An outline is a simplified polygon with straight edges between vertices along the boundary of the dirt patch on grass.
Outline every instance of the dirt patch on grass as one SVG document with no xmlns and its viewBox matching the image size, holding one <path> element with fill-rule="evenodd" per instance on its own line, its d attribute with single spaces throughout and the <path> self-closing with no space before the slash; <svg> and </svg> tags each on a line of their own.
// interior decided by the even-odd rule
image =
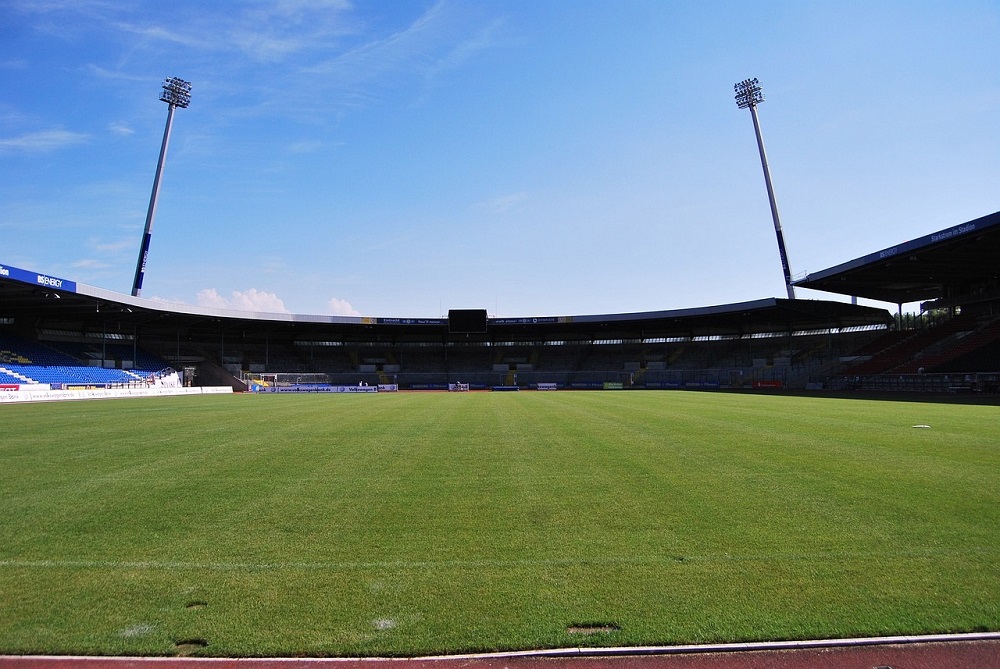
<svg viewBox="0 0 1000 669">
<path fill-rule="evenodd" d="M 178 655 L 183 656 L 190 655 L 208 646 L 209 644 L 207 640 L 198 638 L 192 639 L 185 639 L 175 642 L 175 650 Z"/>
<path fill-rule="evenodd" d="M 620 626 L 614 623 L 600 622 L 602 623 L 584 623 L 571 625 L 566 628 L 567 633 L 577 635 L 611 634 L 620 630 Z"/>
</svg>

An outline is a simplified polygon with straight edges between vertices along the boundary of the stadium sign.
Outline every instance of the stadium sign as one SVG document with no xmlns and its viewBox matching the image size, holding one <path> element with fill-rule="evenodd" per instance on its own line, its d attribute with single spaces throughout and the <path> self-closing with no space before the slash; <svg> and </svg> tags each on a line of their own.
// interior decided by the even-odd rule
<svg viewBox="0 0 1000 669">
<path fill-rule="evenodd" d="M 374 393 L 379 392 L 379 387 L 366 385 L 353 386 L 317 384 L 295 384 L 287 386 L 253 386 L 254 392 L 277 393 Z"/>
<path fill-rule="evenodd" d="M 8 278 L 22 282 L 70 292 L 76 292 L 76 284 L 75 282 L 17 268 L 12 266 L 0 265 L 0 278 Z"/>
<path fill-rule="evenodd" d="M 445 319 L 423 318 L 389 318 L 379 317 L 368 320 L 373 320 L 375 324 L 388 325 L 435 325 L 433 326 L 447 325 L 448 321 Z"/>
<path fill-rule="evenodd" d="M 570 322 L 569 317 L 524 317 L 520 318 L 498 318 L 491 321 L 492 325 L 528 325 L 549 324 Z"/>
<path fill-rule="evenodd" d="M 974 222 L 960 225 L 944 231 L 937 233 L 931 235 L 931 241 L 936 242 L 946 240 L 958 235 L 967 234 L 967 233 L 976 231 L 976 226 Z"/>
</svg>

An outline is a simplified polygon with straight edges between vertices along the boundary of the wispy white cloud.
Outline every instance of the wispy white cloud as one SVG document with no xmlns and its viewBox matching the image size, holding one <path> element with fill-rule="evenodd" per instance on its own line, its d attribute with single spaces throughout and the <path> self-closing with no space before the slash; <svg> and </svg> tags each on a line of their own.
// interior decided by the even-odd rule
<svg viewBox="0 0 1000 669">
<path fill-rule="evenodd" d="M 157 42 L 165 42 L 170 44 L 199 49 L 210 49 L 214 50 L 218 48 L 218 43 L 214 44 L 200 35 L 186 34 L 155 25 L 138 25 L 127 22 L 119 22 L 113 25 L 123 32 L 132 34 L 144 39 Z"/>
<path fill-rule="evenodd" d="M 518 192 L 497 197 L 473 204 L 473 208 L 477 210 L 495 214 L 507 212 L 528 199 L 528 194 L 524 192 Z"/>
<path fill-rule="evenodd" d="M 322 141 L 314 140 L 301 140 L 303 141 L 295 142 L 287 147 L 287 152 L 294 154 L 306 154 L 318 151 L 323 145 Z"/>
<path fill-rule="evenodd" d="M 29 122 L 31 117 L 18 109 L 8 104 L 0 103 L 0 123 L 11 125 L 23 124 Z"/>
<path fill-rule="evenodd" d="M 36 0 L 35 2 L 25 3 L 16 3 L 15 8 L 22 12 L 39 14 L 54 13 L 60 13 L 68 11 L 73 11 L 81 13 L 91 13 L 115 8 L 119 4 L 111 0 Z"/>
<path fill-rule="evenodd" d="M 95 259 L 81 259 L 70 264 L 75 269 L 85 269 L 89 270 L 100 269 L 106 269 L 112 266 L 105 262 Z"/>
<path fill-rule="evenodd" d="M 438 3 L 405 28 L 386 36 L 370 39 L 364 43 L 322 61 L 304 72 L 314 74 L 330 75 L 341 85 L 373 80 L 386 73 L 403 67 L 410 68 L 421 63 L 427 63 L 427 54 L 432 50 L 428 39 L 437 16 L 441 13 L 442 3 Z"/>
<path fill-rule="evenodd" d="M 138 247 L 139 245 L 135 239 L 123 239 L 115 242 L 99 243 L 92 243 L 94 250 L 104 253 L 115 254 Z"/>
<path fill-rule="evenodd" d="M 353 316 L 360 316 L 361 314 L 348 302 L 344 300 L 336 298 L 331 298 L 327 303 L 327 307 L 330 315 Z"/>
<path fill-rule="evenodd" d="M 198 291 L 196 299 L 199 306 L 245 311 L 275 313 L 289 313 L 282 301 L 276 294 L 262 291 L 252 288 L 242 291 L 233 291 L 228 298 L 219 294 L 215 288 L 208 288 Z"/>
<path fill-rule="evenodd" d="M 284 258 L 278 255 L 266 255 L 257 259 L 254 266 L 259 273 L 276 274 L 285 274 L 289 272 L 294 263 L 290 263 Z"/>
<path fill-rule="evenodd" d="M 408 94 L 412 103 L 421 104 L 427 100 L 444 72 L 459 68 L 481 52 L 497 44 L 504 20 L 495 20 L 485 27 L 479 27 L 461 10 L 456 10 L 441 0 L 403 27 L 391 33 L 363 32 L 364 40 L 346 49 L 334 50 L 331 56 L 324 55 L 313 64 L 304 66 L 297 72 L 298 80 L 312 82 L 329 102 L 347 110 L 353 110 L 377 104 L 389 95 L 405 98 Z"/>
<path fill-rule="evenodd" d="M 119 81 L 148 83 L 150 77 L 143 75 L 130 74 L 119 69 L 110 69 L 91 63 L 80 68 L 86 73 L 97 78 L 103 79 Z"/>
<path fill-rule="evenodd" d="M 165 58 L 175 63 L 178 51 L 185 52 L 187 63 L 211 62 L 211 70 L 188 67 L 177 75 L 193 81 L 199 93 L 227 98 L 226 113 L 231 116 L 293 115 L 312 124 L 321 124 L 339 114 L 369 107 L 393 95 L 420 104 L 428 98 L 444 72 L 458 68 L 497 42 L 503 20 L 477 18 L 463 5 L 438 1 L 416 16 L 411 5 L 375 13 L 357 10 L 348 0 L 249 0 L 240 3 L 181 6 L 171 22 L 166 19 L 167 12 L 142 12 L 132 5 L 96 0 L 38 2 L 30 13 L 44 17 L 45 25 L 68 42 L 78 41 L 81 29 L 119 47 L 117 62 L 97 61 L 81 66 L 86 74 L 110 82 L 149 81 L 149 72 L 141 70 L 141 64 Z M 387 14 L 397 23 L 382 22 Z"/>
<path fill-rule="evenodd" d="M 29 153 L 45 153 L 88 142 L 90 138 L 88 134 L 77 133 L 59 129 L 54 129 L 23 134 L 17 137 L 5 139 L 0 139 L 0 151 L 15 151 Z"/>
<path fill-rule="evenodd" d="M 120 122 L 114 122 L 109 125 L 109 131 L 120 136 L 129 136 L 134 134 L 136 130 L 124 122 L 118 121 Z"/>
<path fill-rule="evenodd" d="M 279 2 L 262 2 L 238 16 L 228 30 L 230 44 L 258 62 L 276 62 L 304 52 L 326 50 L 334 46 L 346 34 L 353 32 L 348 16 L 353 8 L 350 2 L 343 0 L 286 0 Z"/>
<path fill-rule="evenodd" d="M 428 65 L 424 74 L 425 84 L 425 95 L 429 93 L 441 75 L 445 72 L 459 68 L 478 54 L 496 45 L 498 41 L 496 36 L 506 22 L 503 18 L 494 21 L 471 36 L 460 41 L 450 48 L 446 50 L 444 54 Z"/>
<path fill-rule="evenodd" d="M 164 44 L 207 52 L 238 52 L 252 63 L 275 63 L 311 51 L 330 49 L 345 32 L 351 32 L 343 16 L 352 10 L 350 3 L 341 1 L 313 2 L 300 1 L 245 3 L 221 6 L 217 11 L 211 6 L 199 7 L 198 12 L 190 14 L 170 27 L 132 19 L 116 21 L 112 27 L 152 44 Z"/>
</svg>

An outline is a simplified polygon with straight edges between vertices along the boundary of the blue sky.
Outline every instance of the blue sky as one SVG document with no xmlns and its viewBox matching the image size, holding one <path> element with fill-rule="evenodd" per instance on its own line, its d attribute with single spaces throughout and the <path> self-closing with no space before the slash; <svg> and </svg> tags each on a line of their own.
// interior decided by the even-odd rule
<svg viewBox="0 0 1000 669">
<path fill-rule="evenodd" d="M 704 2 L 553 0 L 398 1 L 297 0 L 245 1 L 1 0 L 0 25 L 0 262 L 129 293 L 168 107 L 157 99 L 165 76 L 193 82 L 191 108 L 176 111 L 142 296 L 205 306 L 298 313 L 435 318 L 453 308 L 484 308 L 501 317 L 614 313 L 695 307 L 784 295 L 783 279 L 749 112 L 735 107 L 733 83 L 758 76 L 767 96 L 759 111 L 793 276 L 815 271 L 1000 209 L 1000 4 L 996 0 L 940 2 Z M 829 298 L 802 290 L 799 297 Z"/>
</svg>

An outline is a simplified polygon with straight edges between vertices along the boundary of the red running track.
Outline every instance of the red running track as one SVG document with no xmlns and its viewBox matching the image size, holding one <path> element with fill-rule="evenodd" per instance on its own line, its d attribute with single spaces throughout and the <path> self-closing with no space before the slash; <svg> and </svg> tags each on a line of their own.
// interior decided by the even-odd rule
<svg viewBox="0 0 1000 669">
<path fill-rule="evenodd" d="M 609 649 L 600 655 L 573 653 L 558 656 L 524 654 L 401 659 L 307 658 L 174 658 L 19 656 L 0 656 L 0 669 L 1000 669 L 1000 635 L 983 635 L 983 638 L 959 638 L 947 641 L 908 641 L 904 643 L 885 643 L 870 641 L 857 645 L 778 649 L 697 651 L 693 650 L 650 649 L 626 652 Z"/>
</svg>

